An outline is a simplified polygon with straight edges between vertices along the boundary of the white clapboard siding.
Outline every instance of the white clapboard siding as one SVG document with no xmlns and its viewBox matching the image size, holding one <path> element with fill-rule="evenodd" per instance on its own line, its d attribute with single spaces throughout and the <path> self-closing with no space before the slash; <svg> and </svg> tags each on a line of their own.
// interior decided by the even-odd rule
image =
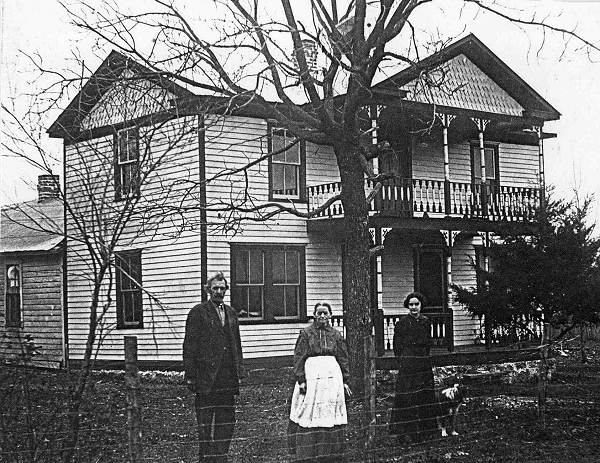
<svg viewBox="0 0 600 463">
<path fill-rule="evenodd" d="M 62 273 L 62 253 L 39 254 L 22 253 L 18 255 L 0 256 L 0 268 L 6 268 L 7 263 L 19 263 L 21 272 L 21 297 L 22 309 L 21 314 L 22 326 L 18 329 L 5 327 L 5 279 L 0 277 L 0 346 L 0 359 L 14 359 L 20 357 L 23 348 L 22 343 L 29 335 L 37 350 L 32 359 L 32 364 L 42 366 L 60 366 L 64 360 L 63 345 Z"/>
<path fill-rule="evenodd" d="M 123 356 L 123 335 L 134 335 L 138 337 L 138 355 L 141 360 L 180 360 L 185 321 L 189 309 L 200 300 L 201 277 L 200 258 L 199 211 L 191 210 L 186 213 L 196 226 L 190 225 L 182 231 L 183 224 L 175 220 L 156 222 L 146 216 L 131 218 L 116 250 L 141 249 L 144 317 L 144 329 L 116 329 L 115 289 L 113 283 L 112 302 L 103 320 L 102 347 L 97 358 L 101 360 L 121 360 Z M 139 206 L 140 210 L 155 204 L 167 206 L 180 203 L 182 194 L 199 181 L 199 168 L 198 121 L 195 116 L 171 120 L 150 136 L 151 128 L 140 129 L 140 156 L 150 156 L 156 167 L 142 186 Z M 113 137 L 108 136 L 67 146 L 67 192 L 69 203 L 84 214 L 93 212 L 92 204 L 86 196 L 86 187 L 95 193 L 95 205 L 102 204 L 107 215 L 119 208 L 120 203 L 114 201 L 113 177 Z M 85 248 L 74 239 L 69 239 L 68 256 L 69 345 L 71 358 L 78 359 L 82 357 L 88 329 L 89 307 L 91 290 L 89 257 Z M 76 235 L 77 231 L 73 219 L 68 217 L 67 224 L 69 235 Z M 192 194 L 184 205 L 193 205 L 198 199 L 198 193 L 192 189 Z M 160 210 L 155 220 L 165 218 Z M 147 230 L 155 223 L 156 229 Z M 104 296 L 100 303 L 107 302 Z"/>
<path fill-rule="evenodd" d="M 310 314 L 315 303 L 322 300 L 330 302 L 335 313 L 342 314 L 341 287 L 341 255 L 339 237 L 317 234 L 307 235 L 306 220 L 289 214 L 281 214 L 263 222 L 244 221 L 237 233 L 224 234 L 219 227 L 223 221 L 216 212 L 209 212 L 208 259 L 208 275 L 220 270 L 230 274 L 230 244 L 296 244 L 305 246 L 306 266 L 306 313 Z M 242 173 L 224 178 L 215 177 L 225 169 L 239 169 L 268 152 L 266 121 L 241 117 L 229 117 L 207 121 L 206 163 L 207 197 L 209 203 L 222 199 L 242 197 L 246 184 Z M 292 356 L 300 325 L 291 324 L 259 324 L 255 325 L 243 325 L 241 329 L 243 353 L 247 357 Z M 307 144 L 307 183 L 319 184 L 336 181 L 339 177 L 331 148 Z M 248 169 L 248 193 L 258 203 L 268 201 L 268 160 L 264 161 Z M 306 204 L 296 203 L 299 210 L 306 211 Z"/>
<path fill-rule="evenodd" d="M 407 294 L 414 290 L 413 254 L 412 247 L 404 243 L 398 234 L 389 233 L 385 241 L 385 250 L 382 257 L 382 269 L 383 309 L 385 315 L 393 315 L 404 312 L 403 301 Z"/>
<path fill-rule="evenodd" d="M 475 244 L 480 245 L 482 240 L 478 237 L 474 238 L 463 238 L 460 234 L 453 248 L 452 257 L 452 283 L 468 288 L 476 287 L 476 274 L 475 270 L 472 266 L 472 262 L 475 262 Z M 466 345 L 472 345 L 477 335 L 477 331 L 479 327 L 479 320 L 472 317 L 462 305 L 454 302 L 453 307 L 454 341 L 455 346 Z"/>
<path fill-rule="evenodd" d="M 449 145 L 449 168 L 450 180 L 454 182 L 467 183 L 471 182 L 471 171 L 470 148 L 469 143 L 461 143 L 459 144 L 453 144 Z"/>
<path fill-rule="evenodd" d="M 500 183 L 503 185 L 532 188 L 539 187 L 539 155 L 537 146 L 533 146 L 509 144 L 502 143 L 499 148 L 499 157 Z"/>
<path fill-rule="evenodd" d="M 307 186 L 325 184 L 340 181 L 339 171 L 336 158 L 331 146 L 326 146 L 316 145 L 312 143 L 306 143 L 306 180 Z"/>
<path fill-rule="evenodd" d="M 439 143 L 430 142 L 426 144 L 415 143 L 412 158 L 412 168 L 413 178 L 419 179 L 440 180 L 444 180 L 444 158 L 443 147 L 441 139 Z"/>
<path fill-rule="evenodd" d="M 311 234 L 309 237 L 309 243 L 306 249 L 306 267 L 307 313 L 311 315 L 316 302 L 325 301 L 330 303 L 334 315 L 343 315 L 342 290 L 342 274 L 341 239 L 323 234 Z"/>
</svg>

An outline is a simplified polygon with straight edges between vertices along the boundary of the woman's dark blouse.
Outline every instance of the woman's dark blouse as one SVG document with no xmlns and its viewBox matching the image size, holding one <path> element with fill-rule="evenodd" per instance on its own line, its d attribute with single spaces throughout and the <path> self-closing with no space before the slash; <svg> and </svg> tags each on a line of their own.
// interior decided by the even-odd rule
<svg viewBox="0 0 600 463">
<path fill-rule="evenodd" d="M 301 383 L 306 381 L 305 372 L 304 368 L 306 359 L 310 357 L 325 355 L 335 357 L 340 367 L 345 384 L 349 378 L 348 355 L 346 343 L 342 335 L 335 329 L 329 325 L 322 327 L 318 327 L 313 323 L 308 327 L 301 330 L 295 346 L 294 359 L 294 372 L 297 382 Z"/>
<path fill-rule="evenodd" d="M 401 317 L 395 326 L 393 345 L 395 355 L 400 358 L 401 363 L 404 367 L 410 365 L 414 367 L 422 365 L 422 368 L 430 368 L 430 364 L 428 360 L 423 365 L 423 360 L 428 359 L 430 354 L 430 350 L 432 343 L 429 319 L 419 313 L 419 316 L 405 315 Z"/>
</svg>

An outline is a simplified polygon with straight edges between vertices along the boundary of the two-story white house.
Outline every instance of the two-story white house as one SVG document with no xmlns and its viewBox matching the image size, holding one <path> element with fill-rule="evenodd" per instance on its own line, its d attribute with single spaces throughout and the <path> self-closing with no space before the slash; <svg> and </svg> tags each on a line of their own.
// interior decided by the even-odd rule
<svg viewBox="0 0 600 463">
<path fill-rule="evenodd" d="M 87 214 L 115 214 L 123 200 L 136 196 L 145 212 L 133 218 L 119 240 L 112 297 L 104 320 L 99 361 L 121 361 L 124 335 L 137 335 L 140 361 L 179 364 L 186 316 L 190 308 L 201 300 L 203 282 L 216 271 L 223 270 L 230 279 L 229 303 L 240 312 L 243 355 L 250 359 L 290 358 L 299 329 L 305 325 L 316 301 L 328 300 L 334 309 L 334 324 L 342 324 L 342 245 L 343 209 L 338 201 L 317 217 L 305 219 L 284 212 L 264 221 L 246 220 L 241 212 L 227 211 L 225 205 L 234 203 L 241 209 L 271 201 L 310 212 L 340 190 L 339 175 L 332 148 L 301 142 L 269 158 L 268 153 L 286 145 L 290 137 L 249 106 L 235 108 L 153 76 L 125 56 L 113 51 L 48 131 L 50 136 L 64 139 L 66 193 L 68 200 Z M 394 174 L 371 203 L 370 217 L 373 245 L 384 244 L 384 251 L 373 259 L 370 285 L 378 335 L 380 346 L 388 348 L 395 318 L 404 311 L 402 302 L 406 293 L 417 289 L 426 295 L 433 336 L 441 347 L 456 348 L 482 342 L 484 324 L 453 302 L 450 285 L 477 286 L 475 265 L 489 265 L 484 249 L 503 226 L 529 232 L 534 228 L 535 209 L 543 199 L 543 139 L 554 136 L 541 130 L 545 122 L 560 118 L 558 112 L 472 34 L 423 61 L 427 67 L 436 66 L 445 77 L 441 87 L 423 91 L 413 70 L 403 71 L 377 85 L 367 115 L 374 123 L 373 137 L 389 143 L 390 151 L 374 162 L 377 170 Z M 66 289 L 69 359 L 81 358 L 85 344 L 90 292 L 89 261 L 82 243 L 76 239 L 77 225 L 67 216 L 66 230 L 67 242 Z M 150 170 L 144 167 L 161 158 Z"/>
</svg>

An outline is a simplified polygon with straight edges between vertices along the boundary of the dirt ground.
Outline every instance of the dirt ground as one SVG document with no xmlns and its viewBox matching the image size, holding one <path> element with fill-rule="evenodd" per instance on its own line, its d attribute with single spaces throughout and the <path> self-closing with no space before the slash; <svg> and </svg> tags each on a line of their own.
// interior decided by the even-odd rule
<svg viewBox="0 0 600 463">
<path fill-rule="evenodd" d="M 557 366 L 550 386 L 546 430 L 540 430 L 537 419 L 535 378 L 523 371 L 501 380 L 494 376 L 472 375 L 463 379 L 467 396 L 458 424 L 460 435 L 402 447 L 385 430 L 393 393 L 393 375 L 380 372 L 377 388 L 377 426 L 374 450 L 376 461 L 403 462 L 544 462 L 555 463 L 600 462 L 600 345 L 596 343 L 589 348 L 589 362 L 583 365 L 575 348 L 556 354 Z M 63 372 L 3 367 L 0 374 L 0 462 L 50 462 L 59 460 L 58 448 L 65 435 L 65 414 L 66 392 L 73 376 Z M 292 383 L 289 369 L 252 371 L 242 387 L 237 410 L 237 423 L 230 461 L 235 463 L 258 462 L 288 462 L 287 445 L 288 402 L 291 395 Z M 183 387 L 181 374 L 174 372 L 143 372 L 141 382 L 141 400 L 143 420 L 143 446 L 144 462 L 193 462 L 196 456 L 196 428 L 192 395 Z M 124 378 L 121 372 L 95 372 L 84 411 L 81 439 L 76 462 L 127 462 L 127 435 Z M 355 398 L 348 406 L 350 424 L 347 430 L 347 462 L 364 461 L 361 398 Z"/>
</svg>

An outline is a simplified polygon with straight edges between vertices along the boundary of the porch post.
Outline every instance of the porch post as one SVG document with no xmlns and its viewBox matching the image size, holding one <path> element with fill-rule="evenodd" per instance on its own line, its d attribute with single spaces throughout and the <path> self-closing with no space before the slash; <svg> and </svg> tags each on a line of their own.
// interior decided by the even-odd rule
<svg viewBox="0 0 600 463">
<path fill-rule="evenodd" d="M 371 132 L 372 144 L 377 147 L 378 141 L 378 121 L 382 106 L 378 105 L 370 105 L 369 108 L 369 114 L 371 121 Z M 379 161 L 377 157 L 372 159 L 373 172 L 376 174 L 379 174 Z"/>
<path fill-rule="evenodd" d="M 483 242 L 483 268 L 487 274 L 489 271 L 489 255 L 488 251 L 490 240 L 490 233 L 486 231 L 487 232 L 478 232 Z M 485 316 L 484 324 L 485 334 L 485 345 L 488 350 L 491 346 L 491 327 L 489 321 L 489 317 L 490 313 L 488 312 Z M 487 279 L 482 283 L 487 286 L 488 282 Z"/>
<path fill-rule="evenodd" d="M 454 120 L 456 116 L 442 113 L 437 113 L 438 118 L 441 120 L 443 131 L 444 168 L 444 206 L 446 215 L 450 215 L 451 211 L 450 190 L 450 174 L 448 132 L 450 123 Z"/>
<path fill-rule="evenodd" d="M 374 264 L 375 278 L 371 279 L 375 286 L 374 290 L 375 296 L 371 314 L 376 342 L 376 348 L 378 355 L 383 355 L 385 347 L 384 343 L 383 306 L 382 262 L 382 256 L 379 252 L 375 257 Z M 375 227 L 369 229 L 375 246 L 382 245 L 388 232 L 392 229 L 390 228 Z"/>
<path fill-rule="evenodd" d="M 453 317 L 452 296 L 453 292 L 451 287 L 452 283 L 452 255 L 454 242 L 456 237 L 461 231 L 443 230 L 442 234 L 446 240 L 447 248 L 445 263 L 446 263 L 446 281 L 447 285 L 446 290 L 446 295 L 448 318 L 448 323 L 444 325 L 446 330 L 445 335 L 447 341 L 447 347 L 449 351 L 453 351 L 454 346 L 453 337 Z"/>
<path fill-rule="evenodd" d="M 543 211 L 545 204 L 545 176 L 544 157 L 543 134 L 542 130 L 542 126 L 538 126 L 533 128 L 536 131 L 538 138 L 539 168 L 540 186 L 540 207 Z"/>
<path fill-rule="evenodd" d="M 481 171 L 481 194 L 482 210 L 482 214 L 485 218 L 488 214 L 488 205 L 486 179 L 485 151 L 484 142 L 484 132 L 490 120 L 483 119 L 479 118 L 472 118 L 473 122 L 477 125 L 478 130 L 479 146 L 480 155 Z"/>
</svg>

